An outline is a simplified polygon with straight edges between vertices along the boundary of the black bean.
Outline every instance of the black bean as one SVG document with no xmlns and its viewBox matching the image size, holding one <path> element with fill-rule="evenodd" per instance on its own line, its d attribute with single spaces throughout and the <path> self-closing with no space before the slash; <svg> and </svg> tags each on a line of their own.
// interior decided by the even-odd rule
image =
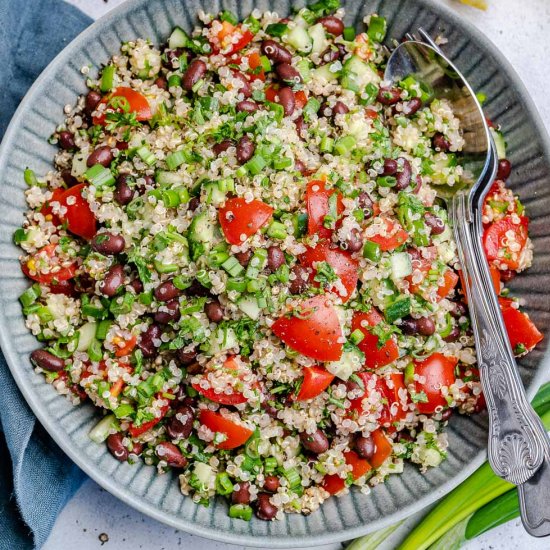
<svg viewBox="0 0 550 550">
<path fill-rule="evenodd" d="M 267 251 L 267 266 L 270 271 L 273 272 L 275 271 L 286 262 L 285 256 L 283 252 L 279 246 L 273 246 L 269 247 Z"/>
<path fill-rule="evenodd" d="M 102 95 L 98 92 L 92 89 L 86 96 L 85 101 L 85 105 L 84 109 L 87 115 L 91 115 L 95 110 L 97 106 L 102 99 Z"/>
<path fill-rule="evenodd" d="M 331 34 L 335 36 L 339 36 L 343 33 L 344 29 L 344 25 L 343 21 L 339 18 L 334 16 L 325 16 L 320 18 L 317 22 L 322 24 L 326 31 Z"/>
<path fill-rule="evenodd" d="M 209 320 L 215 323 L 219 323 L 223 320 L 224 314 L 223 308 L 218 301 L 212 301 L 205 304 L 204 310 Z"/>
<path fill-rule="evenodd" d="M 268 521 L 274 519 L 279 509 L 270 502 L 270 494 L 266 493 L 259 493 L 257 497 L 256 508 L 256 514 L 258 518 L 264 520 Z"/>
<path fill-rule="evenodd" d="M 71 187 L 78 184 L 78 180 L 72 175 L 70 169 L 66 169 L 61 171 L 61 176 L 65 184 L 69 187 Z"/>
<path fill-rule="evenodd" d="M 112 456 L 121 462 L 125 462 L 128 458 L 129 454 L 129 450 L 124 446 L 123 441 L 124 437 L 122 433 L 118 432 L 108 436 L 106 441 L 107 447 Z"/>
<path fill-rule="evenodd" d="M 414 97 L 408 101 L 402 103 L 402 113 L 406 116 L 411 116 L 415 114 L 422 106 L 422 101 L 418 98 Z"/>
<path fill-rule="evenodd" d="M 257 103 L 255 101 L 249 100 L 244 100 L 237 103 L 236 108 L 237 112 L 244 112 L 253 113 L 257 111 L 259 107 Z"/>
<path fill-rule="evenodd" d="M 158 77 L 154 82 L 155 85 L 159 88 L 165 90 L 169 87 L 168 86 L 166 78 L 162 77 Z"/>
<path fill-rule="evenodd" d="M 288 63 L 279 63 L 276 67 L 276 72 L 280 80 L 293 87 L 296 85 L 301 83 L 302 79 L 300 73 L 293 67 Z"/>
<path fill-rule="evenodd" d="M 400 328 L 403 333 L 407 335 L 414 335 L 418 334 L 418 326 L 417 319 L 412 318 L 408 317 L 410 318 L 403 319 L 401 323 Z"/>
<path fill-rule="evenodd" d="M 397 103 L 400 99 L 400 95 L 401 93 L 399 89 L 395 88 L 383 88 L 381 87 L 378 92 L 377 99 L 379 102 L 385 105 L 393 105 Z"/>
<path fill-rule="evenodd" d="M 157 351 L 157 346 L 155 346 L 154 341 L 159 340 L 162 332 L 161 327 L 157 324 L 151 324 L 141 335 L 138 345 L 142 352 L 145 358 L 149 358 L 153 357 Z"/>
<path fill-rule="evenodd" d="M 75 142 L 73 133 L 67 131 L 63 131 L 59 133 L 58 143 L 61 148 L 65 150 L 71 150 L 75 148 Z"/>
<path fill-rule="evenodd" d="M 65 364 L 64 360 L 43 349 L 39 349 L 32 352 L 30 356 L 31 363 L 35 366 L 39 367 L 47 371 L 54 372 L 59 372 L 65 369 Z"/>
<path fill-rule="evenodd" d="M 270 60 L 275 63 L 291 63 L 292 59 L 291 53 L 283 46 L 274 40 L 269 39 L 263 41 L 261 45 L 261 50 L 264 55 Z"/>
<path fill-rule="evenodd" d="M 300 265 L 296 265 L 292 268 L 291 272 L 294 276 L 290 282 L 290 286 L 289 289 L 292 294 L 299 294 L 303 292 L 307 289 L 308 283 L 308 272 L 306 268 Z"/>
<path fill-rule="evenodd" d="M 168 466 L 179 469 L 185 468 L 188 462 L 187 458 L 183 456 L 180 450 L 177 446 L 170 442 L 165 441 L 158 444 L 155 448 L 155 453 L 159 459 L 165 461 Z"/>
<path fill-rule="evenodd" d="M 197 197 L 192 197 L 188 204 L 188 210 L 193 211 L 194 211 L 199 207 L 200 203 L 200 199 Z"/>
<path fill-rule="evenodd" d="M 241 138 L 237 144 L 236 151 L 237 160 L 240 164 L 244 164 L 246 162 L 251 159 L 254 154 L 255 146 L 253 142 L 249 137 L 245 135 Z"/>
<path fill-rule="evenodd" d="M 397 161 L 391 158 L 386 158 L 384 161 L 382 176 L 393 176 L 396 174 L 399 167 Z"/>
<path fill-rule="evenodd" d="M 196 350 L 186 351 L 182 348 L 177 351 L 177 356 L 178 360 L 182 366 L 187 366 L 194 362 L 196 358 L 197 354 Z"/>
<path fill-rule="evenodd" d="M 441 133 L 436 133 L 433 137 L 433 146 L 434 146 L 436 150 L 443 151 L 448 151 L 450 148 L 450 143 L 445 136 Z"/>
<path fill-rule="evenodd" d="M 445 224 L 443 220 L 437 216 L 427 211 L 424 218 L 426 225 L 431 228 L 431 234 L 436 235 L 442 234 L 445 230 Z"/>
<path fill-rule="evenodd" d="M 245 250 L 247 251 L 235 253 L 236 258 L 243 267 L 247 267 L 253 254 L 251 250 Z"/>
<path fill-rule="evenodd" d="M 511 174 L 512 166 L 509 160 L 505 159 L 501 159 L 498 161 L 498 165 L 496 178 L 499 180 L 507 180 Z"/>
<path fill-rule="evenodd" d="M 245 481 L 238 482 L 239 488 L 233 491 L 231 497 L 233 504 L 237 504 L 248 505 L 250 502 L 250 483 Z"/>
<path fill-rule="evenodd" d="M 176 68 L 176 64 L 179 68 L 179 60 L 180 56 L 184 53 L 183 49 L 178 48 L 178 49 L 171 50 L 169 49 L 165 50 L 166 62 L 164 64 L 166 68 L 171 69 Z"/>
<path fill-rule="evenodd" d="M 322 453 L 327 451 L 329 447 L 329 442 L 325 434 L 321 429 L 318 429 L 312 434 L 304 432 L 300 433 L 300 438 L 301 442 L 305 449 L 316 455 L 322 454 Z"/>
<path fill-rule="evenodd" d="M 101 165 L 108 168 L 115 157 L 112 155 L 111 147 L 107 146 L 100 146 L 95 149 L 89 156 L 87 160 L 87 166 L 91 167 L 97 164 Z"/>
<path fill-rule="evenodd" d="M 273 493 L 277 492 L 278 489 L 280 485 L 280 482 L 278 477 L 273 475 L 267 475 L 264 480 L 263 489 L 268 492 Z"/>
<path fill-rule="evenodd" d="M 459 328 L 455 326 L 447 336 L 443 338 L 444 341 L 450 343 L 455 342 L 460 336 L 460 330 Z"/>
<path fill-rule="evenodd" d="M 133 443 L 132 441 L 132 447 L 131 454 L 133 454 L 137 456 L 141 455 L 143 451 L 143 443 L 134 441 Z"/>
<path fill-rule="evenodd" d="M 450 419 L 450 418 L 453 414 L 453 409 L 448 408 L 446 409 L 440 413 L 441 417 L 441 421 L 446 421 Z"/>
<path fill-rule="evenodd" d="M 91 241 L 91 245 L 92 249 L 104 255 L 109 256 L 121 253 L 125 247 L 125 241 L 123 236 L 121 235 L 108 232 L 100 232 L 95 235 Z"/>
<path fill-rule="evenodd" d="M 357 228 L 353 228 L 350 233 L 350 235 L 344 244 L 346 245 L 344 249 L 349 251 L 349 252 L 353 253 L 357 252 L 362 249 L 363 245 L 363 240 L 360 232 Z"/>
<path fill-rule="evenodd" d="M 115 264 L 110 267 L 105 276 L 100 286 L 100 289 L 103 294 L 108 297 L 113 297 L 121 287 L 124 282 L 124 271 L 123 266 L 119 264 Z"/>
<path fill-rule="evenodd" d="M 190 296 L 197 297 L 206 297 L 210 295 L 209 290 L 201 284 L 195 279 L 187 289 L 185 289 L 185 293 Z"/>
<path fill-rule="evenodd" d="M 136 295 L 141 293 L 142 291 L 143 293 L 143 285 L 140 279 L 136 277 L 129 283 Z"/>
<path fill-rule="evenodd" d="M 434 334 L 436 329 L 435 324 L 431 318 L 427 317 L 422 317 L 417 320 L 417 329 L 419 333 L 424 336 L 430 336 Z"/>
<path fill-rule="evenodd" d="M 166 302 L 178 297 L 182 294 L 182 291 L 175 286 L 172 280 L 168 280 L 157 287 L 154 292 L 154 295 L 157 300 Z"/>
<path fill-rule="evenodd" d="M 332 109 L 333 115 L 342 114 L 340 115 L 346 114 L 349 112 L 349 108 L 341 101 L 337 101 Z"/>
<path fill-rule="evenodd" d="M 293 120 L 296 127 L 296 130 L 301 139 L 305 139 L 307 136 L 308 125 L 306 123 L 302 115 Z"/>
<path fill-rule="evenodd" d="M 226 139 L 221 142 L 214 145 L 213 147 L 213 151 L 216 156 L 218 156 L 222 153 L 226 151 L 232 146 L 234 145 L 233 141 L 229 139 Z"/>
<path fill-rule="evenodd" d="M 186 405 L 180 405 L 176 410 L 176 414 L 168 420 L 166 427 L 168 435 L 172 439 L 184 439 L 188 438 L 192 431 L 194 419 L 194 412 L 192 408 Z"/>
<path fill-rule="evenodd" d="M 357 199 L 359 207 L 363 210 L 366 219 L 372 217 L 374 204 L 370 196 L 367 192 L 361 192 Z"/>
<path fill-rule="evenodd" d="M 202 79 L 206 73 L 207 67 L 203 60 L 195 59 L 189 65 L 183 76 L 182 81 L 182 86 L 186 91 L 191 91 L 194 85 Z"/>
<path fill-rule="evenodd" d="M 295 106 L 295 98 L 294 93 L 291 88 L 287 86 L 282 88 L 278 90 L 278 103 L 283 106 L 285 116 L 290 116 L 294 112 Z"/>
<path fill-rule="evenodd" d="M 125 173 L 118 176 L 117 180 L 114 194 L 114 198 L 116 202 L 123 206 L 128 204 L 133 199 L 134 193 L 132 189 L 128 184 L 128 177 Z"/>
<path fill-rule="evenodd" d="M 179 299 L 174 299 L 170 301 L 165 303 L 164 303 L 154 315 L 154 319 L 157 323 L 162 324 L 167 324 L 171 322 L 179 319 L 181 315 L 179 307 Z"/>
<path fill-rule="evenodd" d="M 361 458 L 367 459 L 371 459 L 374 455 L 376 448 L 375 444 L 372 437 L 358 436 L 355 440 L 355 449 L 358 454 Z"/>
<path fill-rule="evenodd" d="M 324 63 L 322 64 L 331 63 L 340 59 L 341 55 L 339 49 L 333 46 L 329 46 L 321 55 L 321 59 Z"/>
<path fill-rule="evenodd" d="M 232 77 L 239 82 L 237 89 L 238 93 L 243 94 L 244 97 L 247 98 L 251 97 L 252 93 L 252 89 L 248 80 L 245 75 L 241 72 L 233 69 L 232 73 Z"/>
<path fill-rule="evenodd" d="M 453 310 L 450 311 L 450 313 L 453 317 L 458 319 L 461 317 L 465 316 L 467 312 L 467 310 L 465 306 L 462 302 L 456 302 L 455 301 Z"/>
<path fill-rule="evenodd" d="M 396 180 L 395 190 L 402 190 L 406 188 L 410 185 L 412 174 L 412 168 L 410 162 L 406 159 L 400 157 L 399 162 L 401 166 L 399 171 L 395 174 Z"/>
</svg>

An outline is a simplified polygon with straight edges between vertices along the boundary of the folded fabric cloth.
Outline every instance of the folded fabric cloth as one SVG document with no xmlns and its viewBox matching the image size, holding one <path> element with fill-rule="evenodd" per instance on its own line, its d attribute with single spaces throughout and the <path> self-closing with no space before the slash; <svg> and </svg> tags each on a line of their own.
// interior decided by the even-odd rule
<svg viewBox="0 0 550 550">
<path fill-rule="evenodd" d="M 57 446 L 38 423 L 16 386 L 3 357 L 0 352 L 0 550 L 23 550 L 29 548 L 40 548 L 46 540 L 60 511 L 85 479 L 84 475 Z M 58 52 L 91 23 L 91 19 L 75 8 L 59 0 L 0 0 L 0 96 L 2 103 L 0 110 L 0 141 L 19 102 L 36 78 Z"/>
</svg>

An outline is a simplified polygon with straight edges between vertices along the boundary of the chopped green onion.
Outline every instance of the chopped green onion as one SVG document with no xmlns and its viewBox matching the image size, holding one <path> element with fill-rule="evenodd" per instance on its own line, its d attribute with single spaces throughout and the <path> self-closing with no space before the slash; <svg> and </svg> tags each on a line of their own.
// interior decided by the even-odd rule
<svg viewBox="0 0 550 550">
<path fill-rule="evenodd" d="M 238 19 L 236 15 L 231 12 L 227 10 L 225 10 L 220 13 L 220 20 L 222 21 L 226 21 L 230 23 L 234 26 L 238 24 Z"/>
<path fill-rule="evenodd" d="M 114 298 L 110 306 L 110 311 L 114 316 L 121 315 L 125 315 L 130 313 L 132 309 L 135 299 L 134 294 L 129 293 L 125 293 L 122 297 Z"/>
<path fill-rule="evenodd" d="M 102 319 L 107 315 L 107 310 L 102 307 L 98 306 L 94 306 L 90 304 L 82 304 L 81 309 L 83 316 L 87 316 L 92 317 L 98 319 Z"/>
<path fill-rule="evenodd" d="M 295 467 L 287 469 L 284 469 L 282 472 L 284 476 L 287 480 L 291 489 L 301 488 L 301 479 L 300 475 Z"/>
<path fill-rule="evenodd" d="M 39 184 L 35 174 L 33 170 L 32 170 L 28 168 L 24 170 L 24 180 L 25 182 L 29 187 L 38 185 Z"/>
<path fill-rule="evenodd" d="M 181 87 L 181 76 L 177 74 L 172 74 L 168 79 L 168 88 L 172 88 Z"/>
<path fill-rule="evenodd" d="M 365 334 L 359 329 L 355 329 L 350 335 L 349 339 L 352 344 L 357 345 L 365 338 Z"/>
<path fill-rule="evenodd" d="M 28 240 L 28 235 L 23 228 L 19 228 L 14 232 L 13 236 L 13 240 L 14 244 L 19 245 L 23 242 L 27 240 Z"/>
<path fill-rule="evenodd" d="M 219 472 L 216 476 L 215 486 L 216 488 L 216 492 L 221 495 L 224 496 L 230 495 L 233 492 L 234 488 L 233 484 L 230 479 L 226 472 Z"/>
<path fill-rule="evenodd" d="M 381 260 L 381 250 L 379 244 L 372 241 L 367 240 L 364 245 L 363 250 L 363 257 L 364 257 L 373 262 L 376 263 Z"/>
<path fill-rule="evenodd" d="M 166 208 L 170 208 L 180 206 L 181 202 L 180 194 L 176 190 L 171 189 L 162 191 L 162 200 Z"/>
<path fill-rule="evenodd" d="M 272 70 L 272 66 L 270 61 L 268 57 L 264 55 L 263 54 L 260 58 L 260 65 L 263 71 L 265 72 L 269 72 Z"/>
<path fill-rule="evenodd" d="M 379 176 L 376 181 L 378 186 L 381 187 L 392 187 L 396 185 L 397 181 L 397 179 L 393 176 Z"/>
<path fill-rule="evenodd" d="M 230 291 L 245 292 L 247 288 L 247 282 L 245 279 L 241 278 L 230 278 L 227 280 L 226 287 L 228 291 Z"/>
<path fill-rule="evenodd" d="M 19 299 L 23 307 L 28 307 L 32 304 L 36 302 L 36 301 L 41 295 L 40 285 L 36 283 L 23 292 Z"/>
<path fill-rule="evenodd" d="M 153 301 L 153 295 L 151 291 L 147 292 L 145 292 L 141 293 L 138 297 L 139 302 L 144 305 L 151 305 Z"/>
<path fill-rule="evenodd" d="M 212 267 L 220 267 L 225 261 L 229 259 L 230 256 L 228 252 L 224 250 L 220 251 L 211 251 L 208 257 L 208 264 Z"/>
<path fill-rule="evenodd" d="M 98 323 L 96 327 L 95 338 L 100 341 L 101 341 L 105 340 L 108 332 L 114 321 L 110 320 L 103 320 Z"/>
<path fill-rule="evenodd" d="M 267 165 L 266 161 L 260 154 L 256 154 L 244 165 L 249 173 L 254 176 L 260 174 Z"/>
<path fill-rule="evenodd" d="M 181 165 L 189 160 L 189 152 L 184 150 L 179 150 L 167 156 L 165 160 L 168 170 L 173 171 Z"/>
<path fill-rule="evenodd" d="M 108 65 L 103 69 L 100 84 L 100 88 L 101 92 L 108 92 L 112 90 L 114 86 L 114 78 L 116 70 L 115 65 Z"/>
<path fill-rule="evenodd" d="M 248 264 L 246 271 L 246 277 L 249 279 L 253 279 L 257 278 L 259 274 L 264 268 L 267 262 L 267 249 L 257 249 L 254 253 Z"/>
<path fill-rule="evenodd" d="M 103 358 L 103 352 L 102 345 L 100 341 L 94 338 L 88 348 L 87 352 L 89 357 L 91 361 L 96 362 L 100 362 Z"/>
<path fill-rule="evenodd" d="M 126 418 L 127 418 L 134 414 L 135 410 L 133 406 L 127 403 L 124 403 L 120 405 L 114 410 L 114 413 L 117 419 Z"/>
<path fill-rule="evenodd" d="M 308 222 L 308 214 L 304 212 L 300 212 L 295 214 L 292 218 L 293 225 L 294 229 L 294 237 L 299 238 L 306 234 Z"/>
<path fill-rule="evenodd" d="M 265 473 L 269 473 L 274 472 L 277 468 L 278 465 L 277 460 L 275 457 L 266 457 L 264 461 L 264 471 Z"/>
<path fill-rule="evenodd" d="M 229 509 L 229 517 L 237 519 L 241 519 L 245 521 L 249 521 L 252 517 L 252 509 L 249 505 L 237 504 L 232 504 Z"/>
<path fill-rule="evenodd" d="M 343 37 L 345 41 L 352 41 L 354 40 L 356 35 L 355 28 L 351 26 L 349 26 L 344 28 L 343 33 Z"/>
<path fill-rule="evenodd" d="M 93 429 L 89 433 L 89 438 L 96 443 L 100 444 L 104 442 L 110 434 L 111 432 L 119 430 L 119 425 L 114 415 L 113 414 L 109 414 L 99 421 Z"/>
<path fill-rule="evenodd" d="M 229 256 L 220 266 L 232 277 L 236 277 L 241 274 L 244 270 L 243 266 L 239 262 L 235 256 Z"/>
<path fill-rule="evenodd" d="M 265 30 L 266 34 L 267 34 L 274 37 L 281 37 L 286 33 L 288 29 L 288 25 L 284 23 L 274 23 L 268 25 Z"/>
<path fill-rule="evenodd" d="M 167 264 L 163 263 L 159 260 L 155 259 L 153 262 L 155 268 L 157 272 L 162 273 L 170 273 L 174 272 L 178 270 L 178 266 L 175 264 Z"/>
<path fill-rule="evenodd" d="M 192 92 L 195 93 L 202 87 L 204 83 L 204 79 L 201 79 L 195 83 L 192 87 Z"/>
<path fill-rule="evenodd" d="M 367 34 L 370 39 L 375 42 L 382 42 L 386 36 L 387 28 L 387 22 L 385 18 L 380 16 L 373 15 L 370 19 L 367 31 Z"/>
<path fill-rule="evenodd" d="M 136 150 L 136 154 L 149 166 L 153 166 L 156 162 L 156 158 L 154 154 L 149 150 L 149 148 L 145 146 L 141 146 Z"/>
<path fill-rule="evenodd" d="M 321 105 L 320 101 L 313 97 L 309 98 L 306 104 L 303 109 L 303 116 L 305 121 L 307 122 L 311 119 L 312 115 L 318 112 Z"/>
<path fill-rule="evenodd" d="M 351 135 L 347 135 L 339 138 L 336 142 L 334 146 L 335 151 L 341 156 L 345 156 L 351 153 L 352 149 L 356 146 L 356 141 L 355 137 Z"/>
<path fill-rule="evenodd" d="M 291 158 L 282 156 L 284 157 L 276 158 L 273 163 L 273 168 L 276 170 L 282 170 L 292 165 L 293 163 Z"/>
<path fill-rule="evenodd" d="M 200 284 L 206 288 L 211 288 L 212 284 L 210 280 L 208 272 L 206 270 L 202 269 L 203 270 L 199 270 L 196 274 L 195 277 Z"/>
<path fill-rule="evenodd" d="M 280 222 L 274 221 L 269 225 L 267 231 L 267 235 L 273 239 L 277 239 L 284 240 L 288 235 L 285 225 Z"/>
<path fill-rule="evenodd" d="M 99 188 L 105 186 L 111 186 L 115 184 L 115 179 L 113 175 L 109 169 L 105 167 L 100 164 L 96 164 L 91 167 L 85 172 L 84 176 L 94 187 Z"/>
</svg>

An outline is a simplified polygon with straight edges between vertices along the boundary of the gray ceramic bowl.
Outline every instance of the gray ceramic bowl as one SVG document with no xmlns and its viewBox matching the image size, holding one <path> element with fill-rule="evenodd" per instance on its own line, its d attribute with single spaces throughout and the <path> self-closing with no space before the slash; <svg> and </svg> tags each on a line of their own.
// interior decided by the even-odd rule
<svg viewBox="0 0 550 550">
<path fill-rule="evenodd" d="M 55 149 L 47 141 L 57 124 L 63 121 L 63 105 L 75 102 L 76 95 L 86 91 L 80 67 L 90 64 L 97 67 L 118 50 L 120 42 L 138 37 L 147 37 L 158 43 L 165 39 L 175 23 L 189 29 L 195 22 L 194 15 L 198 9 L 215 12 L 225 8 L 246 15 L 255 7 L 288 15 L 292 6 L 300 6 L 304 3 L 285 0 L 226 1 L 208 0 L 136 0 L 127 2 L 93 25 L 69 45 L 50 65 L 36 82 L 21 104 L 6 134 L 0 153 L 0 340 L 4 353 L 19 387 L 40 421 L 61 447 L 81 468 L 106 489 L 138 510 L 174 527 L 199 535 L 236 544 L 264 547 L 313 546 L 349 539 L 388 525 L 418 510 L 443 495 L 465 478 L 484 461 L 486 445 L 486 417 L 452 418 L 449 430 L 450 447 L 447 462 L 423 476 L 412 465 L 367 496 L 354 491 L 341 498 L 332 498 L 310 517 L 290 515 L 280 522 L 268 523 L 254 519 L 249 523 L 228 518 L 226 504 L 220 500 L 205 509 L 182 496 L 173 475 L 157 476 L 154 467 L 122 464 L 111 457 L 104 445 L 95 445 L 86 435 L 97 420 L 90 405 L 74 408 L 33 372 L 27 357 L 38 343 L 26 329 L 17 298 L 27 285 L 18 265 L 19 250 L 12 244 L 12 233 L 21 223 L 25 209 L 23 171 L 28 165 L 40 175 L 50 169 Z M 535 247 L 535 262 L 529 273 L 513 281 L 512 287 L 525 301 L 527 310 L 543 332 L 550 333 L 550 257 L 546 251 L 550 243 L 550 188 L 545 184 L 550 178 L 550 151 L 537 113 L 522 84 L 501 54 L 478 32 L 432 0 L 343 0 L 347 12 L 346 23 L 360 27 L 363 16 L 375 10 L 389 19 L 389 38 L 399 38 L 421 25 L 434 35 L 444 32 L 450 42 L 444 47 L 475 88 L 487 93 L 487 114 L 503 125 L 513 166 L 512 186 L 521 196 L 532 219 L 531 231 Z M 521 376 L 531 396 L 540 384 L 542 371 L 548 361 L 545 343 L 520 363 Z"/>
</svg>

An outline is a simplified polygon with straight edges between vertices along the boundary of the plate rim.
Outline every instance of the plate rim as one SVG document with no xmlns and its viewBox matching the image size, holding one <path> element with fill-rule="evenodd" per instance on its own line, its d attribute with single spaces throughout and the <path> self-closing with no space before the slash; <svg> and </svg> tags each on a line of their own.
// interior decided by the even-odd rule
<svg viewBox="0 0 550 550">
<path fill-rule="evenodd" d="M 138 500 L 121 484 L 114 483 L 109 475 L 98 470 L 90 463 L 86 455 L 70 445 L 70 437 L 62 427 L 51 419 L 41 401 L 26 380 L 6 331 L 0 330 L 0 345 L 11 373 L 18 387 L 37 419 L 67 456 L 93 480 L 118 499 L 142 513 L 162 523 L 194 535 L 226 543 L 256 547 L 287 548 L 291 545 L 298 548 L 336 543 L 356 538 L 395 523 L 429 506 L 456 487 L 486 460 L 486 451 L 480 451 L 462 471 L 443 483 L 431 494 L 380 519 L 354 527 L 320 535 L 262 535 L 256 536 L 231 532 L 219 532 L 213 527 L 205 527 L 183 517 L 168 516 L 152 504 Z M 27 91 L 11 119 L 0 145 L 0 173 L 8 159 L 7 154 L 20 126 L 21 121 L 34 99 L 42 84 L 61 63 L 68 61 L 71 52 L 80 49 L 87 39 L 97 35 L 97 31 L 149 0 L 128 0 L 95 21 L 78 35 L 53 58 Z M 500 65 L 501 71 L 509 77 L 518 93 L 522 107 L 529 112 L 534 123 L 535 131 L 539 135 L 544 156 L 550 160 L 550 139 L 537 108 L 519 75 L 499 49 L 482 31 L 436 0 L 414 0 L 415 3 L 448 20 L 471 36 L 475 37 Z M 550 348 L 541 359 L 527 392 L 528 397 L 532 398 L 545 376 L 545 368 L 550 361 Z M 8 324 L 4 312 L 0 311 L 0 329 Z"/>
</svg>

